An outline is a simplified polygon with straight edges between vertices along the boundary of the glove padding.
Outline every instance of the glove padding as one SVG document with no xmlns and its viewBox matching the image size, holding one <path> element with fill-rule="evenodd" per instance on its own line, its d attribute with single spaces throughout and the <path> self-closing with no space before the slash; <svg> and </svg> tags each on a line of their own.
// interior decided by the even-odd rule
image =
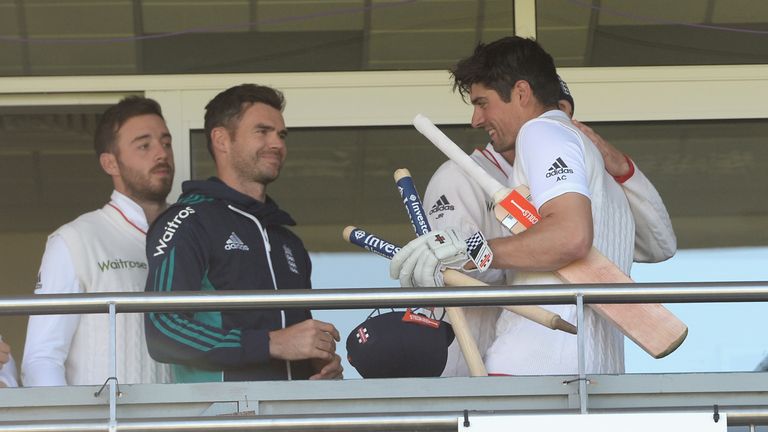
<svg viewBox="0 0 768 432">
<path fill-rule="evenodd" d="M 432 231 L 413 240 L 396 253 L 391 262 L 390 269 L 390 277 L 399 279 L 402 287 L 444 286 L 441 270 L 445 268 L 461 268 L 468 260 L 467 245 L 453 228 L 442 231 Z"/>
</svg>

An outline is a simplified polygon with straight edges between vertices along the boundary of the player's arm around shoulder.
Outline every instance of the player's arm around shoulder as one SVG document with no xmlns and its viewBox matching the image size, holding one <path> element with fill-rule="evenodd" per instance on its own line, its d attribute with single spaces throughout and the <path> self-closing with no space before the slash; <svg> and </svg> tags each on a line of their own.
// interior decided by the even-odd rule
<svg viewBox="0 0 768 432">
<path fill-rule="evenodd" d="M 624 182 L 622 186 L 628 201 L 635 223 L 635 240 L 634 261 L 652 263 L 664 261 L 672 257 L 676 252 L 677 248 L 676 237 L 670 216 L 659 193 L 647 177 L 634 164 L 635 170 L 631 178 Z"/>
<path fill-rule="evenodd" d="M 639 262 L 659 262 L 670 258 L 676 253 L 676 236 L 668 212 L 658 191 L 633 160 L 619 150 L 588 126 L 574 119 L 573 123 L 595 144 L 603 157 L 606 170 L 621 186 L 627 198 L 635 222 L 636 232 L 634 261 Z"/>
</svg>

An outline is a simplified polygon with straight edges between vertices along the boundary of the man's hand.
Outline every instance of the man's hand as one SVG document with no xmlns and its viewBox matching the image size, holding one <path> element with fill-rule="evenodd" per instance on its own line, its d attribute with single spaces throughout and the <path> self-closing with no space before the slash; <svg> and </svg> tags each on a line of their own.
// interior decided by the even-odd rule
<svg viewBox="0 0 768 432">
<path fill-rule="evenodd" d="M 0 337 L 0 369 L 9 361 L 10 357 L 11 348 L 8 344 L 3 341 L 1 335 Z"/>
<path fill-rule="evenodd" d="M 413 240 L 396 253 L 390 264 L 390 277 L 399 279 L 402 287 L 419 286 L 444 286 L 441 270 L 447 268 L 460 268 L 468 261 L 467 246 L 466 242 L 461 240 L 455 229 L 448 229 L 443 231 L 432 231 Z"/>
<path fill-rule="evenodd" d="M 603 157 L 606 171 L 613 177 L 623 177 L 629 174 L 631 168 L 627 159 L 623 153 L 617 149 L 589 127 L 582 123 L 576 120 L 572 120 L 573 124 L 578 128 L 589 138 L 593 141 Z"/>
<path fill-rule="evenodd" d="M 310 319 L 288 327 L 278 330 L 269 333 L 270 340 L 269 347 L 271 357 L 286 360 L 320 359 L 330 363 L 335 355 L 336 342 L 340 340 L 339 332 L 332 324 Z"/>
<path fill-rule="evenodd" d="M 9 361 L 11 348 L 8 344 L 3 341 L 0 335 L 0 369 Z M 7 386 L 4 381 L 0 380 L 0 388 L 6 388 Z"/>
<path fill-rule="evenodd" d="M 326 361 L 318 359 L 312 359 L 311 362 L 314 369 L 317 373 L 309 378 L 310 380 L 329 379 L 343 379 L 343 368 L 341 365 L 341 360 L 340 355 L 334 354 L 330 361 Z"/>
</svg>

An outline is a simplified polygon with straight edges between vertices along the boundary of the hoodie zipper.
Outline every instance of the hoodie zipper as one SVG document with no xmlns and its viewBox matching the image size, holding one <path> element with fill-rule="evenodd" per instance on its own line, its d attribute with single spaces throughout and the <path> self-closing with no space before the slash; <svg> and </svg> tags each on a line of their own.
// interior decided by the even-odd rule
<svg viewBox="0 0 768 432">
<path fill-rule="evenodd" d="M 262 240 L 264 244 L 269 268 L 273 284 L 274 291 L 278 291 L 275 273 L 273 267 L 271 257 L 271 247 L 266 229 L 264 229 L 262 225 L 256 217 L 231 205 L 227 205 L 229 209 L 248 218 L 254 222 L 257 226 L 262 235 Z M 288 380 L 292 380 L 292 373 L 290 361 L 285 360 Z M 286 327 L 286 318 L 284 309 L 280 309 L 282 329 Z"/>
</svg>

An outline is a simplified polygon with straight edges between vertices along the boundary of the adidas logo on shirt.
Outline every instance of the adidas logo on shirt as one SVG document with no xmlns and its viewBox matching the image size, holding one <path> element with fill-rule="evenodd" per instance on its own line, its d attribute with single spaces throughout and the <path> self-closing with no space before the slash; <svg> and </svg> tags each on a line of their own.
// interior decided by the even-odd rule
<svg viewBox="0 0 768 432">
<path fill-rule="evenodd" d="M 230 236 L 227 240 L 224 246 L 225 250 L 236 250 L 249 251 L 249 248 L 233 231 Z"/>
<path fill-rule="evenodd" d="M 444 211 L 452 211 L 455 209 L 453 205 L 450 204 L 445 195 L 441 195 L 441 196 L 437 201 L 432 207 L 429 212 L 429 216 L 437 212 Z"/>
<path fill-rule="evenodd" d="M 562 159 L 559 156 L 552 165 L 547 171 L 546 178 L 549 178 L 554 176 L 558 176 L 558 181 L 567 178 L 563 174 L 573 173 L 574 171 L 568 167 Z"/>
</svg>

